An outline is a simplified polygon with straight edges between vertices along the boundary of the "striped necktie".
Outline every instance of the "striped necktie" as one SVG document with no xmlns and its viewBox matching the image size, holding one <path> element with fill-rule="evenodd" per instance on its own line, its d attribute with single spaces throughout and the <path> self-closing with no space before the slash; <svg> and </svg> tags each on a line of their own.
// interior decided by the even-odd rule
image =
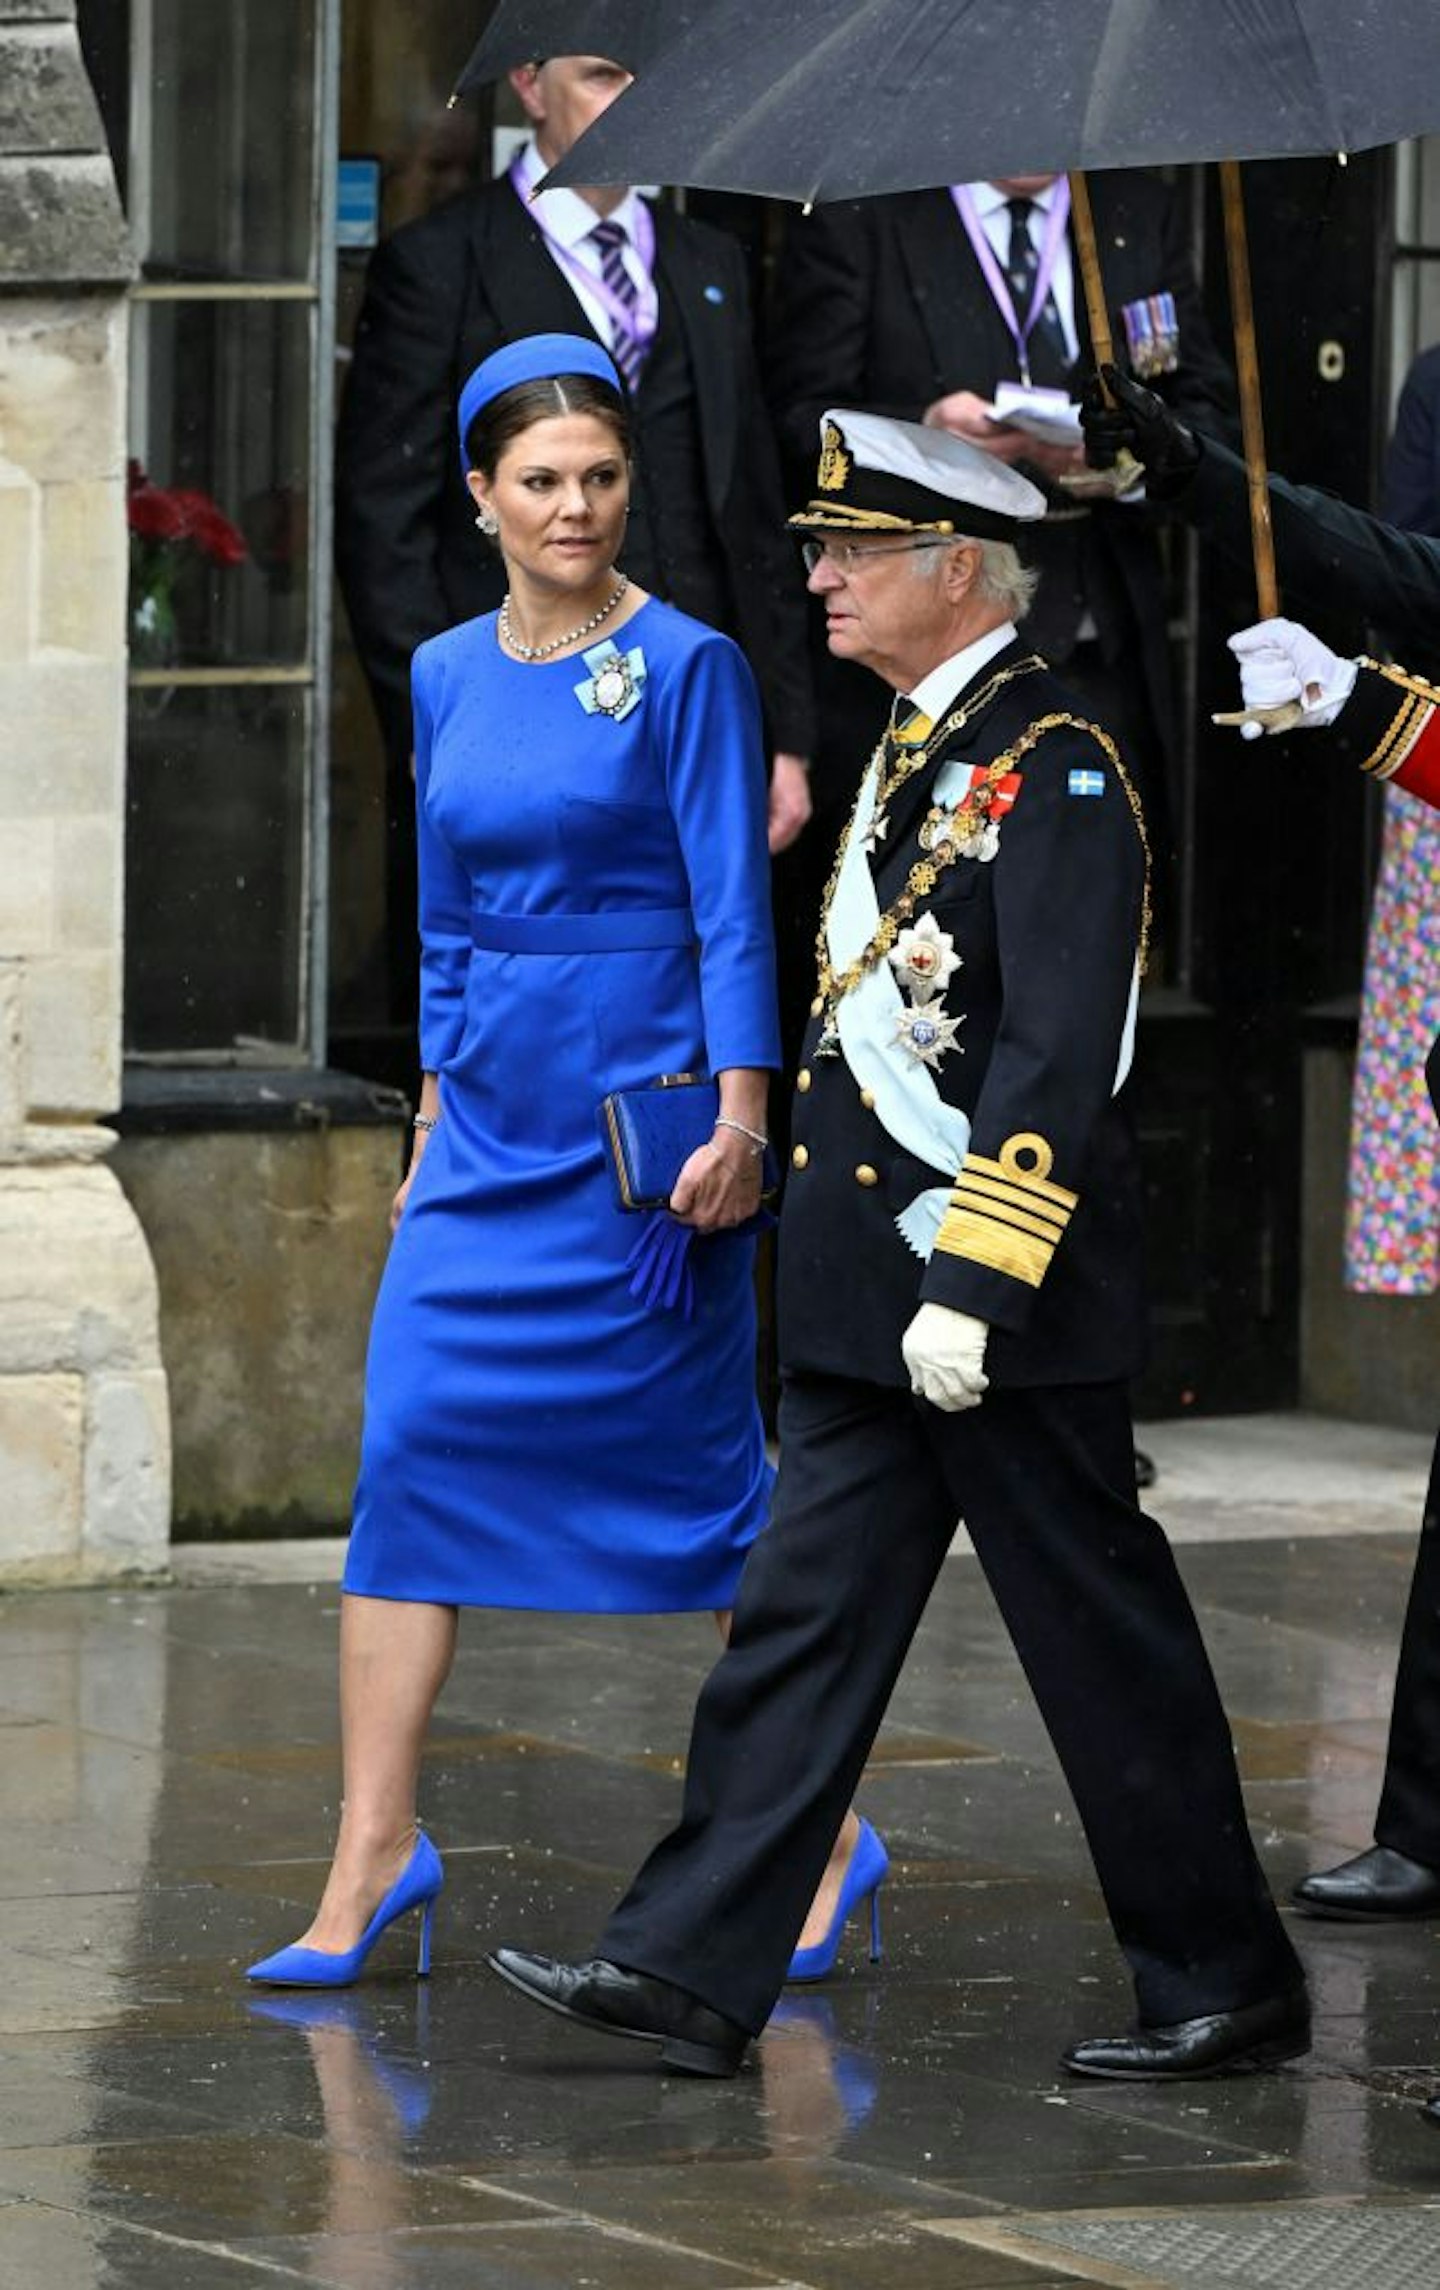
<svg viewBox="0 0 1440 2290">
<path fill-rule="evenodd" d="M 588 235 L 601 251 L 601 279 L 625 315 L 612 318 L 611 353 L 630 390 L 637 388 L 646 353 L 632 324 L 639 300 L 639 292 L 623 259 L 628 236 L 623 225 L 613 219 L 603 219 L 594 226 Z"/>
<path fill-rule="evenodd" d="M 1017 324 L 1022 326 L 1028 316 L 1040 262 L 1029 226 L 1035 203 L 1026 198 L 1014 197 L 1006 202 L 1012 224 L 1005 267 Z M 1047 293 L 1027 344 L 1032 375 L 1038 383 L 1054 386 L 1063 380 L 1070 364 L 1063 326 L 1052 290 Z"/>
</svg>

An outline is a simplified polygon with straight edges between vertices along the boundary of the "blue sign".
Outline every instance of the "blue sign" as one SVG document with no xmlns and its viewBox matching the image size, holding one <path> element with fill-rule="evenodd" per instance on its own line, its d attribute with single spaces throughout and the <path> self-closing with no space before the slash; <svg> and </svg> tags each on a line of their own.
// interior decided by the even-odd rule
<svg viewBox="0 0 1440 2290">
<path fill-rule="evenodd" d="M 339 248 L 372 249 L 379 241 L 381 167 L 378 158 L 342 158 L 338 162 L 338 185 L 336 243 Z"/>
</svg>

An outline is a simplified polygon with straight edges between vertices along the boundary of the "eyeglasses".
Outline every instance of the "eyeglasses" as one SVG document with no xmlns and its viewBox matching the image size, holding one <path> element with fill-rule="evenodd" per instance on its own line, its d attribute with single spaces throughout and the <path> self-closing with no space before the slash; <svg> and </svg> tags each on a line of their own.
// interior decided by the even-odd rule
<svg viewBox="0 0 1440 2290">
<path fill-rule="evenodd" d="M 848 576 L 875 558 L 904 553 L 908 554 L 925 548 L 957 545 L 960 535 L 922 535 L 900 542 L 876 545 L 827 538 L 807 538 L 801 542 L 801 555 L 807 575 L 812 574 L 821 561 L 828 561 Z"/>
</svg>

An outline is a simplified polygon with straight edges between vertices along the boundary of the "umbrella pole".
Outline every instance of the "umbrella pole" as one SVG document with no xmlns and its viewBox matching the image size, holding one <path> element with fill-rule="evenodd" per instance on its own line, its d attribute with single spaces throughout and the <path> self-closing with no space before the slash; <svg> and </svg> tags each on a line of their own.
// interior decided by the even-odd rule
<svg viewBox="0 0 1440 2290">
<path fill-rule="evenodd" d="M 1099 367 L 1114 363 L 1113 344 L 1087 180 L 1084 171 L 1072 170 L 1068 176 L 1074 244 L 1080 267 L 1095 365 Z"/>
<path fill-rule="evenodd" d="M 1224 161 L 1220 167 L 1228 269 L 1240 397 L 1259 617 L 1267 620 L 1280 612 L 1269 495 L 1258 362 L 1240 167 L 1237 161 Z"/>
</svg>

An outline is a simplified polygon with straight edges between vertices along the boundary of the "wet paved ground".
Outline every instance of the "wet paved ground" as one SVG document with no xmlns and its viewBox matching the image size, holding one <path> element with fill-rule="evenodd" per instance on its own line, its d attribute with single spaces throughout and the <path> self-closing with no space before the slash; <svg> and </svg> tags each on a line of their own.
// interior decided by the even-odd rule
<svg viewBox="0 0 1440 2290">
<path fill-rule="evenodd" d="M 1166 2091 L 1062 2082 L 1053 2063 L 1066 2039 L 1124 2023 L 1129 2002 L 1067 1798 L 972 1559 L 949 1565 L 863 1793 L 895 1856 L 883 1966 L 870 1968 L 856 1938 L 830 1986 L 788 1999 L 743 2076 L 720 2086 L 655 2076 L 648 2052 L 607 2045 L 525 2009 L 480 1968 L 497 1937 L 582 1952 L 618 1886 L 672 1812 L 690 1705 L 714 1644 L 707 1621 L 471 1616 L 426 1769 L 426 1811 L 449 1871 L 428 1987 L 408 1975 L 405 1937 L 392 1935 L 365 1984 L 337 1998 L 249 1995 L 237 1970 L 302 1926 L 319 1883 L 334 1813 L 333 1590 L 303 1583 L 211 1583 L 0 1601 L 0 2286 L 19 2290 L 250 2290 L 270 2279 L 354 2290 L 723 2290 L 980 2290 L 1086 2282 L 1305 2290 L 1434 2290 L 1440 2283 L 1440 2141 L 1413 2103 L 1440 2080 L 1440 1927 L 1369 1933 L 1296 1921 L 1320 2015 L 1314 2057 L 1280 2075 Z M 1174 1498 L 1177 1526 L 1225 1532 L 1181 1551 L 1233 1716 L 1258 1836 L 1277 1885 L 1368 1840 L 1411 1545 L 1400 1519 L 1418 1493 L 1419 1445 L 1372 1514 L 1397 1532 L 1359 1533 L 1352 1486 L 1287 1511 L 1285 1486 L 1265 1481 L 1263 1510 L 1220 1502 L 1204 1478 Z"/>
</svg>

